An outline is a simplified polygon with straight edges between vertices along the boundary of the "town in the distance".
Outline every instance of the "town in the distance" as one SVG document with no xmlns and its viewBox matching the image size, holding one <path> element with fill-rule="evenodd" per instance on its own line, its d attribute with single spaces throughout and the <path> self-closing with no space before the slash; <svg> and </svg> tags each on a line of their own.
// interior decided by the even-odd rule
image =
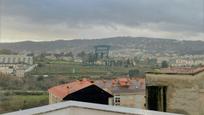
<svg viewBox="0 0 204 115">
<path fill-rule="evenodd" d="M 0 45 L 0 113 L 7 113 L 17 111 L 16 115 L 24 112 L 42 111 L 41 109 L 22 111 L 30 108 L 51 106 L 57 104 L 64 107 L 60 102 L 70 101 L 70 103 L 79 103 L 84 102 L 96 104 L 108 105 L 111 107 L 107 111 L 113 107 L 118 106 L 122 115 L 123 107 L 164 112 L 168 112 L 168 115 L 180 114 L 193 115 L 199 115 L 204 114 L 204 86 L 204 42 L 199 41 L 203 46 L 197 46 L 195 41 L 183 41 L 163 39 L 135 38 L 123 39 L 126 41 L 121 41 L 122 37 L 96 40 L 74 40 L 62 41 L 64 40 L 45 42 L 32 42 L 4 43 L 4 45 Z M 73 105 L 74 107 L 79 106 L 83 109 L 86 103 L 82 105 Z M 92 109 L 97 110 L 102 105 L 97 105 Z M 45 111 L 45 113 L 60 110 L 57 107 L 56 110 Z M 165 113 L 152 113 L 152 115 L 161 115 Z M 93 105 L 88 105 L 91 109 Z M 38 114 L 45 114 L 43 113 L 35 113 Z M 124 113 L 127 114 L 134 114 L 132 113 Z"/>
</svg>

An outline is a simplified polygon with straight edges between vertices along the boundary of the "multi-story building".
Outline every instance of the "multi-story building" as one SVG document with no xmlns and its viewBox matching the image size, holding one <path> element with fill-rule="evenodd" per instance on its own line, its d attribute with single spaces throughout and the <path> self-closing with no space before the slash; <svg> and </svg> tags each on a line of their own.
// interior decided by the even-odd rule
<svg viewBox="0 0 204 115">
<path fill-rule="evenodd" d="M 32 65 L 33 63 L 33 57 L 24 55 L 0 55 L 0 64 L 25 64 Z"/>
<path fill-rule="evenodd" d="M 25 74 L 26 69 L 30 68 L 33 64 L 33 58 L 32 56 L 18 55 L 0 55 L 0 71 L 5 74 L 10 74 L 20 77 L 24 77 L 24 72 Z"/>
</svg>

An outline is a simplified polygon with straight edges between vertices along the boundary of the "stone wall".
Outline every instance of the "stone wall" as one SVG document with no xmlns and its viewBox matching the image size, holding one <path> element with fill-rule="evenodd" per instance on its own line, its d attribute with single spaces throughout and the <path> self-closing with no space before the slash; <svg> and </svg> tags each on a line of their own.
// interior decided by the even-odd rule
<svg viewBox="0 0 204 115">
<path fill-rule="evenodd" d="M 56 96 L 51 93 L 49 93 L 49 104 L 52 104 L 57 103 L 62 101 L 62 99 L 60 99 L 60 98 Z"/>
<path fill-rule="evenodd" d="M 200 90 L 204 83 L 204 74 L 202 73 L 195 75 L 180 75 L 160 74 L 147 74 L 146 77 L 146 85 L 149 86 L 167 86 L 167 111 L 170 112 L 181 113 L 189 115 L 203 115 L 203 111 L 202 109 L 204 101 L 204 92 L 201 92 Z"/>
</svg>

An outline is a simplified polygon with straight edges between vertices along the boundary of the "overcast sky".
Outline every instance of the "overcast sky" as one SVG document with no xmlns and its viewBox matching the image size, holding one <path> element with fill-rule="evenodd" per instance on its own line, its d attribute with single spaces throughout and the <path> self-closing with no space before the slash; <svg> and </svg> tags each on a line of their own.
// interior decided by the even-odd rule
<svg viewBox="0 0 204 115">
<path fill-rule="evenodd" d="M 117 36 L 149 37 L 166 38 L 188 40 L 204 40 L 204 0 L 0 0 L 0 23 L 0 42 L 10 42 L 28 40 L 37 41 L 63 39 L 89 39 L 110 37 Z"/>
</svg>

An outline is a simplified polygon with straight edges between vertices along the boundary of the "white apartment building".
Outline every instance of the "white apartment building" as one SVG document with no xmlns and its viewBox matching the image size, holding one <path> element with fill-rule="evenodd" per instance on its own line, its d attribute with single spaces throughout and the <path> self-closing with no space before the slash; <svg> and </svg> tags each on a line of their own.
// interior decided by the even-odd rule
<svg viewBox="0 0 204 115">
<path fill-rule="evenodd" d="M 32 56 L 20 55 L 0 55 L 0 72 L 5 73 L 3 74 L 7 74 L 14 75 L 20 77 L 24 77 L 25 71 L 29 68 L 33 66 L 33 58 Z"/>
<path fill-rule="evenodd" d="M 32 56 L 20 55 L 0 55 L 0 64 L 25 64 L 32 65 L 33 63 L 33 57 Z"/>
</svg>

